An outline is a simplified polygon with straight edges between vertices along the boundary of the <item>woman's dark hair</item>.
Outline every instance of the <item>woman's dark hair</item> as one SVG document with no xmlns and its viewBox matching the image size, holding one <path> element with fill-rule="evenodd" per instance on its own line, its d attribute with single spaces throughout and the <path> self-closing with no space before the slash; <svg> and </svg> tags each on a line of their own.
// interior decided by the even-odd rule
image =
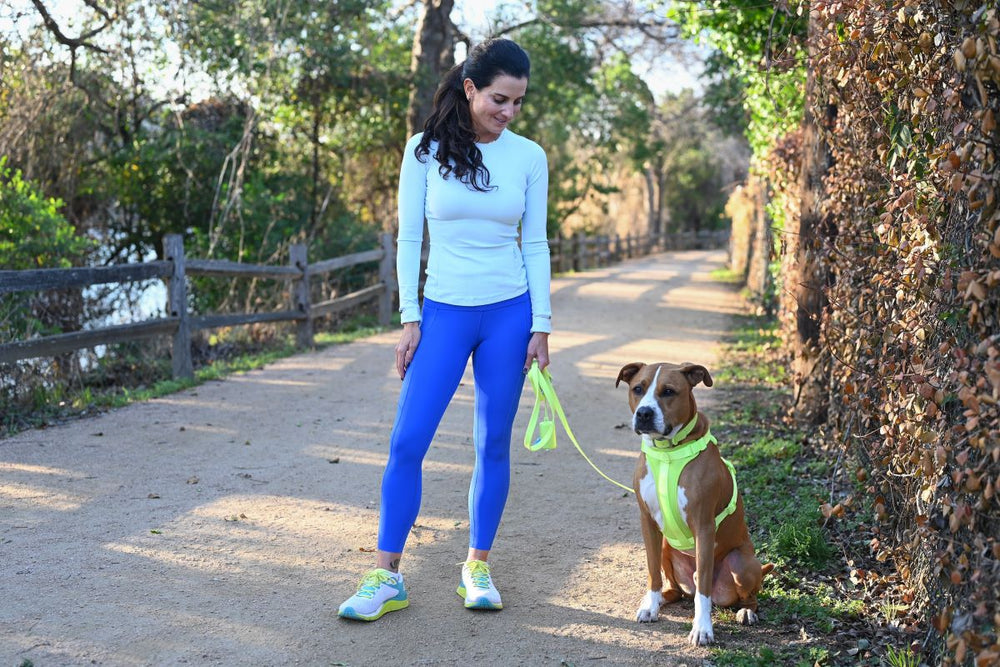
<svg viewBox="0 0 1000 667">
<path fill-rule="evenodd" d="M 495 38 L 480 43 L 472 49 L 464 63 L 455 66 L 445 75 L 434 96 L 432 113 L 425 122 L 422 138 L 415 150 L 416 157 L 422 161 L 430 152 L 430 141 L 438 141 L 437 149 L 433 156 L 440 164 L 439 171 L 444 179 L 452 174 L 478 191 L 490 191 L 488 170 L 482 162 L 482 153 L 475 143 L 476 137 L 463 84 L 466 78 L 470 78 L 478 90 L 488 86 L 500 75 L 508 75 L 515 78 L 530 78 L 530 63 L 527 53 L 518 45 L 509 39 Z"/>
</svg>

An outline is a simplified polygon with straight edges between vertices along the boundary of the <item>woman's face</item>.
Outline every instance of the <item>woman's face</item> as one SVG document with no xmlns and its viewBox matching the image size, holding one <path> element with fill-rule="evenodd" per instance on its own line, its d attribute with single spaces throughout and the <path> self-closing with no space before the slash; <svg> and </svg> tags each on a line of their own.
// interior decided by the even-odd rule
<svg viewBox="0 0 1000 667">
<path fill-rule="evenodd" d="M 499 74 L 491 84 L 481 89 L 477 89 L 471 79 L 464 79 L 464 89 L 469 100 L 471 117 L 478 142 L 485 143 L 495 140 L 520 111 L 528 83 L 528 78 L 517 78 L 504 74 Z"/>
</svg>

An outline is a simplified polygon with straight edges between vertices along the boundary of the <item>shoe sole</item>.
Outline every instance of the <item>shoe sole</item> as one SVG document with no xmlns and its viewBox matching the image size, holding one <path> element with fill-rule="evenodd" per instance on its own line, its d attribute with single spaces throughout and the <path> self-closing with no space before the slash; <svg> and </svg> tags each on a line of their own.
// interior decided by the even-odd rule
<svg viewBox="0 0 1000 667">
<path fill-rule="evenodd" d="M 490 610 L 499 610 L 503 609 L 502 603 L 492 603 L 488 598 L 479 598 L 471 601 L 467 599 L 467 592 L 465 587 L 460 585 L 457 590 L 457 594 L 466 600 L 464 605 L 467 609 Z"/>
<path fill-rule="evenodd" d="M 364 615 L 349 607 L 338 612 L 339 617 L 349 619 L 370 622 L 378 619 L 385 614 L 389 612 L 399 610 L 408 607 L 409 603 L 407 598 L 403 600 L 391 600 L 387 601 L 372 615 Z"/>
</svg>

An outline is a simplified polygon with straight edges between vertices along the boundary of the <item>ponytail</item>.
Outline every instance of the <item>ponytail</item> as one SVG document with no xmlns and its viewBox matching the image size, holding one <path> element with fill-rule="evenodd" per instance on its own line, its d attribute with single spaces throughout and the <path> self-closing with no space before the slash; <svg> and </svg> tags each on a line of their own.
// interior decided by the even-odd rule
<svg viewBox="0 0 1000 667">
<path fill-rule="evenodd" d="M 430 143 L 437 140 L 437 148 L 433 156 L 439 163 L 439 172 L 444 180 L 453 175 L 477 191 L 485 192 L 493 189 L 489 184 L 489 172 L 482 160 L 482 154 L 475 142 L 476 136 L 473 126 L 468 100 L 465 95 L 463 84 L 465 78 L 463 64 L 451 68 L 443 78 L 433 98 L 433 110 L 424 125 L 423 135 L 415 151 L 417 159 L 423 161 L 430 152 Z"/>
</svg>

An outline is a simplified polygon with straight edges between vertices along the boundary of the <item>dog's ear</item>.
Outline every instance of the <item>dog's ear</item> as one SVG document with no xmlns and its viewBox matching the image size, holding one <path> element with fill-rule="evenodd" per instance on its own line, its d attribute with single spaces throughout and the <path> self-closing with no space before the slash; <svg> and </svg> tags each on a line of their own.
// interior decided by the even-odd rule
<svg viewBox="0 0 1000 667">
<path fill-rule="evenodd" d="M 615 385 L 616 389 L 623 380 L 628 384 L 635 375 L 645 364 L 642 362 L 634 362 L 623 366 L 618 375 Z"/>
<path fill-rule="evenodd" d="M 685 363 L 679 370 L 685 375 L 692 387 L 702 382 L 708 387 L 713 386 L 713 381 L 709 372 L 704 366 L 690 363 Z"/>
</svg>

